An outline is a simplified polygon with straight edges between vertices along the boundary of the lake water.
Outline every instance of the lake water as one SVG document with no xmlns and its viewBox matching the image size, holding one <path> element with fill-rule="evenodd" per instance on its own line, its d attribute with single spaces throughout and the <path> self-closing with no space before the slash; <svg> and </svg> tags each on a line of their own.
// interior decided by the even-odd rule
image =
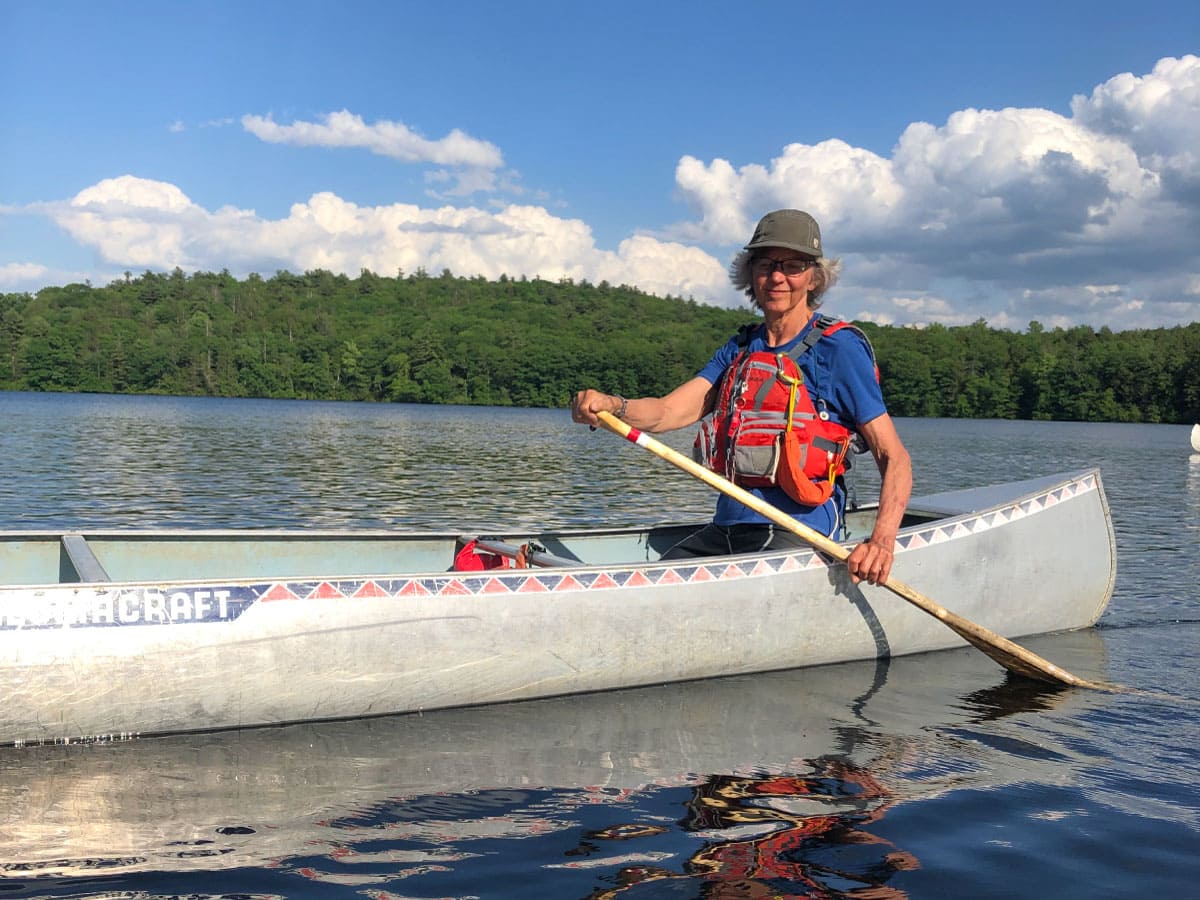
<svg viewBox="0 0 1200 900">
<path fill-rule="evenodd" d="M 1058 691 L 1013 679 L 975 650 L 424 715 L 80 746 L 0 749 L 0 897 L 492 898 L 1009 897 L 1200 897 L 1200 459 L 1188 446 L 1189 427 L 901 419 L 897 425 L 914 458 L 917 493 L 1101 466 L 1118 536 L 1118 578 L 1112 604 L 1096 629 L 1021 642 L 1071 671 L 1095 672 L 1154 695 Z M 0 393 L 0 529 L 115 527 L 337 527 L 467 531 L 646 523 L 706 518 L 715 499 L 710 489 L 615 436 L 574 426 L 565 411 Z M 855 484 L 860 501 L 875 496 L 873 472 L 859 471 Z M 666 441 L 684 450 L 691 435 L 679 433 Z"/>
</svg>

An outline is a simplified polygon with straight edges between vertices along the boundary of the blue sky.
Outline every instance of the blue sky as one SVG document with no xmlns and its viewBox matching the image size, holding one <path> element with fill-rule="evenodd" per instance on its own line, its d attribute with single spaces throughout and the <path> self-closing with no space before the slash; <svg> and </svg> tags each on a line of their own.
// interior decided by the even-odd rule
<svg viewBox="0 0 1200 900">
<path fill-rule="evenodd" d="M 0 0 L 0 292 L 28 291 L 85 279 L 97 284 L 147 270 L 259 272 L 311 270 L 478 274 L 602 280 L 729 307 L 745 302 L 727 280 L 727 265 L 762 213 L 781 206 L 807 209 L 821 221 L 827 253 L 843 260 L 843 279 L 827 296 L 828 312 L 891 324 L 968 323 L 982 317 L 998 328 L 1084 324 L 1126 329 L 1200 321 L 1200 4 L 1185 2 L 842 3 L 823 6 L 745 2 L 457 2 L 71 2 Z"/>
</svg>

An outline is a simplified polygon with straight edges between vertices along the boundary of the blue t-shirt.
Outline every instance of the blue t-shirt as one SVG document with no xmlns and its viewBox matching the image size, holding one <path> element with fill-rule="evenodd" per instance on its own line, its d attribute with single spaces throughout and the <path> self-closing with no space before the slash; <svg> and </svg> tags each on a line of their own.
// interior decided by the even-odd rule
<svg viewBox="0 0 1200 900">
<path fill-rule="evenodd" d="M 814 406 L 828 413 L 831 420 L 855 431 L 887 411 L 876 376 L 874 359 L 864 338 L 854 329 L 842 328 L 830 335 L 822 336 L 810 350 L 800 356 L 798 363 Z M 817 508 L 802 506 L 777 487 L 748 489 L 753 493 L 821 533 L 832 536 L 840 525 L 845 499 L 839 486 L 830 501 Z M 723 526 L 742 523 L 768 523 L 767 519 L 723 493 L 718 500 L 713 522 Z M 697 375 L 712 384 L 717 383 L 739 353 L 738 338 L 734 337 L 719 349 Z M 746 351 L 789 352 L 807 335 L 812 326 L 811 322 L 794 340 L 778 347 L 767 345 L 764 326 L 760 325 L 752 331 Z"/>
</svg>

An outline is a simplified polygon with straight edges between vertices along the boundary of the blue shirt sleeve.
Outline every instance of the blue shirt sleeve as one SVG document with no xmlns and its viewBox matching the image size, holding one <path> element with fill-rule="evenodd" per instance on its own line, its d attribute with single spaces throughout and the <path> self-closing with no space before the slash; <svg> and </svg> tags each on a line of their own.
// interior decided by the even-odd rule
<svg viewBox="0 0 1200 900">
<path fill-rule="evenodd" d="M 711 384 L 716 384 L 737 356 L 737 337 L 735 336 L 716 351 L 708 363 L 697 373 L 698 377 L 705 379 Z"/>
</svg>

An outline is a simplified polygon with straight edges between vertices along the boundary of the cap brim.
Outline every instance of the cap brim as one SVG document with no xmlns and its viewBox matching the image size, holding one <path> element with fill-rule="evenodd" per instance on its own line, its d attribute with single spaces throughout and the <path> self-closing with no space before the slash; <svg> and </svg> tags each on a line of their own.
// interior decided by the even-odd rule
<svg viewBox="0 0 1200 900">
<path fill-rule="evenodd" d="M 821 253 L 815 253 L 807 246 L 784 242 L 768 240 L 766 241 L 755 242 L 745 245 L 744 250 L 752 250 L 766 247 L 773 248 L 789 249 L 814 259 L 818 259 Z"/>
</svg>

